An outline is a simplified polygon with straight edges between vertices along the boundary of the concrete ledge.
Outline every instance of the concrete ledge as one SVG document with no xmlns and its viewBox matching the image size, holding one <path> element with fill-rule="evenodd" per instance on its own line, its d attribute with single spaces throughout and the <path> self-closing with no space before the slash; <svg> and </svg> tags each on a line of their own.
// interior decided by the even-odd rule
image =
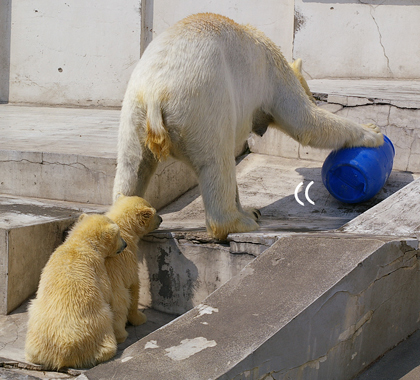
<svg viewBox="0 0 420 380">
<path fill-rule="evenodd" d="M 176 379 L 259 379 L 264 377 L 274 379 L 297 378 L 301 376 L 306 379 L 327 379 L 332 378 L 349 379 L 377 357 L 403 339 L 419 327 L 420 296 L 416 289 L 419 284 L 418 240 L 394 239 L 375 237 L 358 237 L 324 233 L 315 235 L 298 235 L 281 239 L 244 268 L 241 272 L 209 296 L 203 303 L 170 324 L 144 338 L 125 350 L 121 359 L 104 364 L 86 372 L 83 378 L 94 379 L 108 378 L 131 379 L 140 373 L 143 379 L 169 378 Z"/>
<path fill-rule="evenodd" d="M 222 244 L 210 241 L 206 232 L 184 233 L 154 233 L 144 238 L 139 244 L 140 303 L 142 307 L 152 308 L 167 313 L 180 315 L 198 305 L 209 295 L 223 284 L 239 273 L 243 268 L 256 257 L 252 253 L 252 246 L 264 250 L 273 243 L 266 242 L 267 245 L 245 243 L 245 250 L 241 253 L 232 252 L 230 244 Z"/>
</svg>

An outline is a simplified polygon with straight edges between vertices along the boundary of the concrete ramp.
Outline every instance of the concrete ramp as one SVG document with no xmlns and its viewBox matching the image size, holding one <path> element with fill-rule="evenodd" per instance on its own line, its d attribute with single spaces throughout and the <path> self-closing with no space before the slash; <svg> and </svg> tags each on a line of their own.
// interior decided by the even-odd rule
<svg viewBox="0 0 420 380">
<path fill-rule="evenodd" d="M 334 233 L 302 234 L 281 239 L 244 268 L 240 273 L 208 297 L 202 304 L 128 348 L 120 359 L 97 367 L 83 374 L 89 379 L 113 378 L 132 379 L 141 374 L 141 379 L 288 379 L 349 379 L 382 354 L 418 328 L 420 307 L 418 264 L 418 243 L 415 239 L 376 237 L 358 237 Z"/>
</svg>

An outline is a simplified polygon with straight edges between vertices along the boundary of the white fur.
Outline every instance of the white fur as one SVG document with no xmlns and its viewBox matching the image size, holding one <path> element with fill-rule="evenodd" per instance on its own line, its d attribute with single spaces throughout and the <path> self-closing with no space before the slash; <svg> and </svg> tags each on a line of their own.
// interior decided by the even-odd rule
<svg viewBox="0 0 420 380">
<path fill-rule="evenodd" d="M 171 155 L 185 162 L 193 168 L 198 178 L 206 211 L 206 220 L 209 232 L 218 238 L 225 238 L 229 232 L 244 232 L 259 228 L 254 216 L 243 211 L 240 205 L 236 187 L 234 149 L 236 145 L 244 142 L 253 128 L 257 129 L 261 114 L 265 123 L 281 130 L 304 145 L 334 149 L 346 146 L 376 146 L 382 144 L 383 138 L 378 128 L 372 125 L 361 125 L 318 108 L 309 98 L 280 51 L 264 34 L 249 26 L 241 26 L 222 16 L 211 14 L 201 14 L 188 17 L 162 33 L 149 45 L 134 71 L 129 82 L 122 108 L 118 145 L 118 164 L 114 187 L 114 199 L 118 192 L 125 194 L 143 196 L 160 156 L 165 157 L 164 144 L 168 148 Z M 154 145 L 148 139 L 161 142 Z"/>
</svg>

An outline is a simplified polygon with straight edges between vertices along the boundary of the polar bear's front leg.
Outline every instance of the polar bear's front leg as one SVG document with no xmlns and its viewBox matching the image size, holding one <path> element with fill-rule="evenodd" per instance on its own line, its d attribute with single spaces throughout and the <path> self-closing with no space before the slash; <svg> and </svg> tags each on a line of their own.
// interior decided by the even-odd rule
<svg viewBox="0 0 420 380">
<path fill-rule="evenodd" d="M 214 160 L 210 160 L 199 172 L 199 182 L 206 214 L 206 224 L 208 232 L 217 239 L 225 240 L 229 233 L 254 231 L 259 228 L 254 215 L 238 209 L 239 197 L 237 190 L 235 172 L 235 162 L 233 158 L 224 160 L 219 157 Z"/>
</svg>

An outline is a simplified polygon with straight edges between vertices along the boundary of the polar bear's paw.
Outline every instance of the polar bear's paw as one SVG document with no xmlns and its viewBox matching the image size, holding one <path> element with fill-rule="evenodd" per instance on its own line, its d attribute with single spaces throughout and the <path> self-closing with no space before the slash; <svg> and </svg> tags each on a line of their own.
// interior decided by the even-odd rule
<svg viewBox="0 0 420 380">
<path fill-rule="evenodd" d="M 252 217 L 239 212 L 238 213 L 235 218 L 231 218 L 222 222 L 214 221 L 213 222 L 207 221 L 207 228 L 209 233 L 215 238 L 221 240 L 226 240 L 228 233 L 237 233 L 248 232 L 256 230 L 260 227 L 259 226 L 255 219 L 259 214 L 256 210 Z"/>
<path fill-rule="evenodd" d="M 243 211 L 245 211 L 245 215 L 249 216 L 255 220 L 256 221 L 258 221 L 260 219 L 261 215 L 261 213 L 259 209 L 253 208 L 247 208 Z"/>
<path fill-rule="evenodd" d="M 364 132 L 359 142 L 355 143 L 354 146 L 375 147 L 381 146 L 384 142 L 383 135 L 380 130 L 379 127 L 374 124 L 368 123 L 370 124 L 363 124 L 362 126 L 364 130 Z"/>
</svg>

